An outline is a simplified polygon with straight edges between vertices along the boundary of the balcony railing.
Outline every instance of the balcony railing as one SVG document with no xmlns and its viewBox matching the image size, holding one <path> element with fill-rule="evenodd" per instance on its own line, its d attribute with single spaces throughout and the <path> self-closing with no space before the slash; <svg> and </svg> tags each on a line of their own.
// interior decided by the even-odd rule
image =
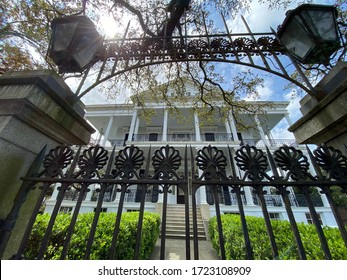
<svg viewBox="0 0 347 280">
<path fill-rule="evenodd" d="M 269 194 L 265 194 L 267 195 L 264 195 L 264 198 L 267 206 L 280 207 L 284 206 L 280 195 Z M 253 199 L 253 203 L 256 205 L 260 205 L 260 203 L 259 199 L 257 195 L 253 193 L 252 195 Z"/>
<path fill-rule="evenodd" d="M 303 194 L 289 194 L 288 196 L 292 207 L 307 207 L 308 205 L 306 200 Z M 285 205 L 284 204 L 280 195 L 272 194 L 266 194 L 265 196 L 264 194 L 265 201 L 267 206 L 281 207 Z M 322 207 L 323 203 L 321 197 L 318 195 L 311 195 L 311 198 L 313 203 L 315 207 Z M 260 205 L 260 203 L 259 199 L 256 194 L 252 194 L 253 199 L 253 203 L 256 205 Z"/>
<path fill-rule="evenodd" d="M 262 147 L 268 146 L 273 147 L 280 147 L 284 145 L 295 147 L 298 147 L 298 143 L 293 139 L 277 139 L 267 140 L 267 144 L 266 142 L 265 144 L 263 140 L 249 139 L 245 139 L 241 140 L 241 145 L 247 145 L 247 144 L 251 146 Z"/>
<path fill-rule="evenodd" d="M 225 198 L 225 196 L 229 194 L 227 194 L 223 192 L 219 192 L 218 195 L 218 199 L 220 204 L 233 205 L 238 205 L 237 197 L 236 194 L 232 193 L 229 193 L 230 197 L 230 200 Z M 245 195 L 241 195 L 241 197 L 243 205 L 247 205 L 247 201 Z M 230 201 L 225 201 L 228 200 Z"/>
<path fill-rule="evenodd" d="M 293 199 L 291 199 L 292 204 L 293 202 L 292 206 L 303 207 L 307 207 L 308 205 L 306 200 L 303 194 L 296 194 L 291 196 L 293 196 Z M 323 203 L 322 199 L 321 199 L 320 195 L 310 195 L 314 206 L 316 207 L 320 207 L 324 206 Z"/>
<path fill-rule="evenodd" d="M 226 142 L 233 141 L 233 139 L 232 135 L 225 133 L 212 133 L 210 134 L 201 134 L 201 141 L 214 142 Z M 195 134 L 189 134 L 185 133 L 179 134 L 168 134 L 167 136 L 167 140 L 165 141 L 174 142 L 196 141 L 196 137 Z M 163 135 L 161 134 L 134 134 L 133 139 L 134 142 L 161 141 L 163 141 Z"/>
<path fill-rule="evenodd" d="M 133 190 L 129 190 L 125 195 L 125 202 L 136 202 L 136 196 L 137 190 L 131 189 Z M 145 202 L 152 202 L 152 198 L 153 194 L 151 192 L 147 192 L 145 198 Z"/>
<path fill-rule="evenodd" d="M 267 140 L 266 145 L 262 140 L 248 139 L 241 140 L 241 145 L 249 145 L 259 147 L 264 147 L 267 145 L 271 147 L 279 147 L 285 144 L 285 145 L 290 146 L 297 147 L 298 143 L 293 139 L 277 139 Z M 232 134 L 222 133 L 212 133 L 210 134 L 200 134 L 201 141 L 208 142 L 229 142 L 234 141 Z M 133 138 L 133 142 L 146 142 L 150 141 L 151 142 L 163 141 L 163 134 L 134 134 Z M 195 134 L 185 134 L 168 134 L 166 142 L 185 142 L 196 141 L 196 137 Z"/>
<path fill-rule="evenodd" d="M 113 202 L 115 199 L 117 194 L 117 190 L 111 187 L 110 189 L 105 192 L 103 199 L 103 202 Z M 94 189 L 91 199 L 91 201 L 97 201 L 99 197 L 99 192 L 95 190 Z"/>
</svg>

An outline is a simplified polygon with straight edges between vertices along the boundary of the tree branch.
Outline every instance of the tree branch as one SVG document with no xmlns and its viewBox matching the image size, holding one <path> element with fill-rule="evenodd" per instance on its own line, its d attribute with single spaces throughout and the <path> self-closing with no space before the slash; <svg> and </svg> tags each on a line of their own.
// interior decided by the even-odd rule
<svg viewBox="0 0 347 280">
<path fill-rule="evenodd" d="M 129 11 L 135 15 L 136 15 L 142 28 L 144 32 L 152 37 L 156 37 L 156 35 L 148 29 L 148 27 L 145 23 L 144 18 L 143 20 L 142 14 L 139 10 L 135 8 L 131 5 L 123 0 L 114 0 L 114 6 L 118 6 L 117 5 L 121 6 Z"/>
</svg>

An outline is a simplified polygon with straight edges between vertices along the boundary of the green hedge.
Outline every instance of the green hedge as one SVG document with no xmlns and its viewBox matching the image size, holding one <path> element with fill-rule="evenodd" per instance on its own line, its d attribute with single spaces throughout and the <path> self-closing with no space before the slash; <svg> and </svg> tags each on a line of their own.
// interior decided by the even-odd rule
<svg viewBox="0 0 347 280">
<path fill-rule="evenodd" d="M 245 259 L 245 247 L 240 218 L 238 215 L 225 214 L 221 216 L 226 254 L 226 258 L 230 260 L 239 259 Z M 273 259 L 271 249 L 269 237 L 266 230 L 265 223 L 263 218 L 253 217 L 248 216 L 246 219 L 255 259 L 260 260 Z M 279 259 L 299 259 L 292 231 L 288 221 L 271 221 L 277 244 L 279 253 Z M 308 259 L 324 259 L 324 254 L 320 247 L 320 242 L 316 231 L 314 225 L 309 225 L 298 222 L 298 226 Z M 339 232 L 338 228 L 323 227 L 324 233 L 328 241 L 328 244 L 334 259 L 347 259 L 347 250 Z M 220 255 L 220 248 L 219 243 L 216 217 L 210 219 L 209 228 L 209 233 L 213 246 Z"/>
<path fill-rule="evenodd" d="M 116 259 L 122 259 L 124 260 L 133 259 L 136 241 L 136 235 L 139 212 L 127 212 L 122 215 L 119 234 L 117 242 Z M 97 227 L 90 259 L 99 260 L 108 259 L 108 256 L 112 240 L 113 231 L 116 217 L 116 213 L 101 213 Z M 83 259 L 85 252 L 94 213 L 79 214 L 71 240 L 69 249 L 67 259 L 74 260 Z M 159 234 L 160 220 L 160 215 L 153 213 L 146 212 L 145 211 L 142 232 L 140 259 L 147 259 L 153 250 Z M 70 214 L 58 214 L 45 255 L 44 259 L 59 259 L 65 237 L 67 233 L 71 218 Z M 34 225 L 25 254 L 25 259 L 35 259 L 50 218 L 50 214 L 44 214 L 38 216 Z"/>
</svg>

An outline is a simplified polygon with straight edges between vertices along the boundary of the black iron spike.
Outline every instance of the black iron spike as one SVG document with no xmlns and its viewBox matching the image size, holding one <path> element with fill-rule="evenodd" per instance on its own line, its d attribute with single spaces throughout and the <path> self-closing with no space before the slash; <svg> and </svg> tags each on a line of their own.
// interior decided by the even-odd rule
<svg viewBox="0 0 347 280">
<path fill-rule="evenodd" d="M 191 259 L 190 252 L 190 233 L 189 214 L 189 194 L 188 169 L 188 156 L 187 145 L 185 146 L 184 161 L 184 178 L 187 182 L 185 192 L 185 222 L 186 242 L 186 259 L 189 260 Z"/>
<path fill-rule="evenodd" d="M 108 184 L 105 184 L 105 186 L 101 186 L 101 190 L 99 194 L 98 200 L 93 219 L 89 236 L 87 243 L 85 257 L 85 259 L 89 259 L 90 257 L 91 250 L 94 239 L 99 218 L 101 211 L 103 200 L 105 193 Z M 105 173 L 104 178 L 109 178 L 107 177 L 111 174 L 114 157 L 116 147 L 114 146 L 111 153 L 107 167 Z"/>
<path fill-rule="evenodd" d="M 145 202 L 146 197 L 147 185 L 143 184 L 141 186 L 141 192 L 140 205 L 138 223 L 137 230 L 136 243 L 135 247 L 134 260 L 135 260 L 139 259 L 140 255 L 141 245 L 141 239 L 143 220 L 144 216 Z M 148 178 L 148 175 L 150 162 L 151 146 L 149 148 L 145 169 L 145 175 L 144 173 L 145 178 Z"/>
</svg>

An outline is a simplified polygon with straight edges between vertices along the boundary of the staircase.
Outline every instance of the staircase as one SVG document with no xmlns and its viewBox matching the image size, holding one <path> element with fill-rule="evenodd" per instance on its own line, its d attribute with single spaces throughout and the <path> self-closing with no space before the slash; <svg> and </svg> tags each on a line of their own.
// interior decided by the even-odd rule
<svg viewBox="0 0 347 280">
<path fill-rule="evenodd" d="M 174 205 L 176 204 L 168 204 L 167 207 L 166 235 L 166 238 L 175 239 L 186 239 L 185 228 L 185 206 L 180 204 Z M 206 236 L 203 224 L 200 208 L 197 206 L 197 217 L 198 235 L 198 239 L 202 240 L 206 240 Z M 193 238 L 193 219 L 192 210 L 190 207 L 189 212 L 190 222 L 190 238 Z"/>
</svg>

